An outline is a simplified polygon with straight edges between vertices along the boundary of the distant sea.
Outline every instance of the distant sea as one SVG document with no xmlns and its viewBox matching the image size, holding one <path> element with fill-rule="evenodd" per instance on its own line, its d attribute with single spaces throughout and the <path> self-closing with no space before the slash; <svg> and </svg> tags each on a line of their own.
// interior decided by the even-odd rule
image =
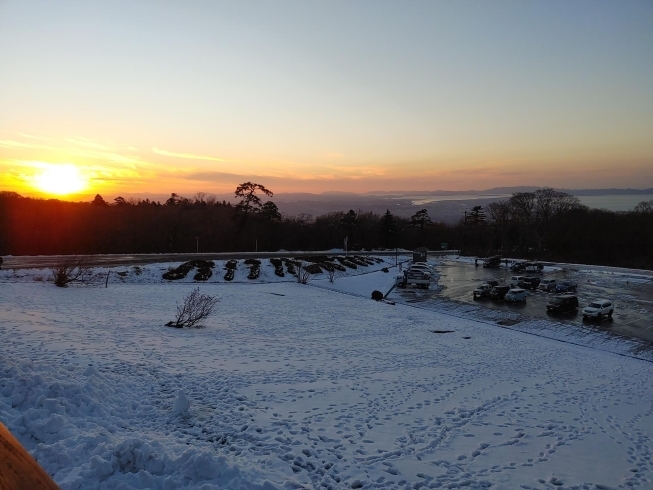
<svg viewBox="0 0 653 490">
<path fill-rule="evenodd" d="M 635 194 L 631 195 L 615 195 L 593 196 L 577 196 L 581 203 L 591 208 L 606 209 L 612 211 L 625 211 L 632 210 L 639 202 L 653 200 L 653 195 L 649 194 Z M 392 199 L 411 199 L 413 205 L 418 206 L 437 202 L 450 201 L 466 201 L 483 199 L 484 200 L 502 200 L 510 198 L 511 194 L 486 194 L 482 195 L 470 194 L 451 194 L 453 195 L 433 196 L 408 196 L 396 197 Z"/>
<path fill-rule="evenodd" d="M 501 200 L 509 198 L 512 194 L 487 194 L 483 195 L 469 194 L 451 194 L 453 195 L 431 196 L 409 196 L 396 197 L 392 199 L 411 199 L 413 205 L 419 206 L 436 202 L 449 201 L 454 201 L 465 200 L 463 201 L 482 199 Z"/>
<path fill-rule="evenodd" d="M 633 209 L 639 202 L 653 200 L 653 195 L 649 194 L 635 194 L 633 195 L 616 195 L 594 196 L 577 196 L 581 202 L 583 204 L 591 208 L 606 209 L 612 211 L 628 211 Z"/>
</svg>

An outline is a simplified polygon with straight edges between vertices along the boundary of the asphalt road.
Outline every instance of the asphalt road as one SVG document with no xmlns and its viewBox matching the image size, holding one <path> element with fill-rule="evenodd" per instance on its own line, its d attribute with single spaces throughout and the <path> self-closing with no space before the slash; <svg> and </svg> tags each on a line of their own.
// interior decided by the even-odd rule
<svg viewBox="0 0 653 490">
<path fill-rule="evenodd" d="M 446 261 L 436 269 L 440 272 L 439 288 L 433 287 L 428 294 L 420 293 L 421 302 L 428 302 L 428 298 L 446 298 L 463 303 L 470 303 L 492 309 L 516 311 L 524 316 L 550 318 L 567 323 L 589 325 L 631 337 L 635 337 L 653 341 L 653 276 L 640 278 L 634 275 L 609 273 L 607 268 L 602 268 L 593 272 L 586 272 L 570 268 L 566 270 L 540 274 L 514 273 L 503 266 L 499 269 L 486 269 L 469 264 L 455 261 Z M 511 275 L 537 275 L 543 278 L 552 278 L 557 280 L 570 279 L 578 283 L 579 310 L 574 312 L 550 316 L 546 310 L 546 304 L 555 293 L 539 291 L 530 292 L 525 304 L 515 304 L 487 299 L 474 300 L 472 292 L 477 285 L 488 279 L 495 279 L 509 285 Z M 583 319 L 581 309 L 596 298 L 604 298 L 614 301 L 615 311 L 612 319 L 605 319 L 601 322 Z"/>
</svg>

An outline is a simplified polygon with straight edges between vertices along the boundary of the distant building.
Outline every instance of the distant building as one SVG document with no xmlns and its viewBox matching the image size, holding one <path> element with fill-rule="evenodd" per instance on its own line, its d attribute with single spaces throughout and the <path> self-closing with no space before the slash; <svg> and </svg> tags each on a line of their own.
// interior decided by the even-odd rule
<svg viewBox="0 0 653 490">
<path fill-rule="evenodd" d="M 428 249 L 425 247 L 418 247 L 413 253 L 413 262 L 427 262 L 427 255 Z"/>
</svg>

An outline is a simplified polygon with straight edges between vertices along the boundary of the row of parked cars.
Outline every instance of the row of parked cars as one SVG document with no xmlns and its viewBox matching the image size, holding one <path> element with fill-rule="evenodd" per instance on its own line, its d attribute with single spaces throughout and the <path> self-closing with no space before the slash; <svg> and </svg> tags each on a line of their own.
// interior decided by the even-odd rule
<svg viewBox="0 0 653 490">
<path fill-rule="evenodd" d="M 480 285 L 473 291 L 473 299 L 490 298 L 497 301 L 502 300 L 513 302 L 525 302 L 527 293 L 524 289 L 510 285 L 500 285 L 498 281 L 494 280 L 490 280 Z"/>
<path fill-rule="evenodd" d="M 518 272 L 541 273 L 545 265 L 540 262 L 533 261 L 513 261 L 510 266 L 511 271 Z M 508 263 L 508 259 L 504 259 L 500 256 L 496 255 L 497 256 L 486 257 L 483 261 L 483 267 L 494 269 L 500 268 L 501 264 L 505 261 L 507 267 Z"/>
<path fill-rule="evenodd" d="M 510 283 L 511 287 L 517 287 L 532 290 L 537 290 L 537 289 L 548 292 L 566 293 L 571 292 L 576 292 L 577 288 L 577 282 L 569 280 L 558 281 L 555 279 L 540 279 L 539 277 L 531 276 L 512 276 L 510 279 Z"/>
<path fill-rule="evenodd" d="M 533 278 L 518 276 L 513 276 L 509 285 L 503 285 L 495 280 L 490 280 L 478 286 L 473 292 L 474 299 L 489 298 L 496 301 L 504 300 L 508 302 L 525 302 L 528 294 L 526 289 L 539 289 L 545 291 L 553 291 L 558 293 L 548 301 L 546 307 L 548 313 L 563 313 L 577 310 L 579 306 L 578 298 L 575 294 L 578 285 L 574 281 L 566 280 L 558 282 L 554 279 L 539 280 L 539 278 Z M 611 318 L 614 312 L 614 305 L 612 301 L 598 298 L 582 309 L 583 318 L 592 318 L 600 320 L 605 317 Z"/>
<path fill-rule="evenodd" d="M 601 320 L 603 317 L 612 318 L 614 311 L 614 305 L 612 301 L 605 299 L 598 299 L 593 301 L 587 306 L 582 309 L 583 318 L 589 318 Z M 550 299 L 547 305 L 547 312 L 552 313 L 563 313 L 577 310 L 579 306 L 578 297 L 574 294 L 557 295 Z"/>
</svg>

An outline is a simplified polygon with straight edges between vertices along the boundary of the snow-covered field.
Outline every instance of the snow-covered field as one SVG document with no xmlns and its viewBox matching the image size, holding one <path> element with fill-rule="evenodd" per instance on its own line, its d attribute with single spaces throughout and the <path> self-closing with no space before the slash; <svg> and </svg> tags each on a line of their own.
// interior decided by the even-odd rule
<svg viewBox="0 0 653 490">
<path fill-rule="evenodd" d="M 110 275 L 109 286 L 55 288 L 39 271 L 0 272 L 0 419 L 64 489 L 289 488 L 444 488 L 547 489 L 653 488 L 653 363 L 402 304 L 371 302 L 371 290 L 389 291 L 395 271 L 365 273 L 302 285 L 276 278 L 271 267 L 263 266 L 259 281 L 247 281 L 244 271 L 228 284 L 217 274 L 200 289 L 221 298 L 217 312 L 202 329 L 180 330 L 162 326 L 174 316 L 175 304 L 196 286 L 191 279 L 172 284 L 160 281 L 162 264 Z"/>
</svg>

